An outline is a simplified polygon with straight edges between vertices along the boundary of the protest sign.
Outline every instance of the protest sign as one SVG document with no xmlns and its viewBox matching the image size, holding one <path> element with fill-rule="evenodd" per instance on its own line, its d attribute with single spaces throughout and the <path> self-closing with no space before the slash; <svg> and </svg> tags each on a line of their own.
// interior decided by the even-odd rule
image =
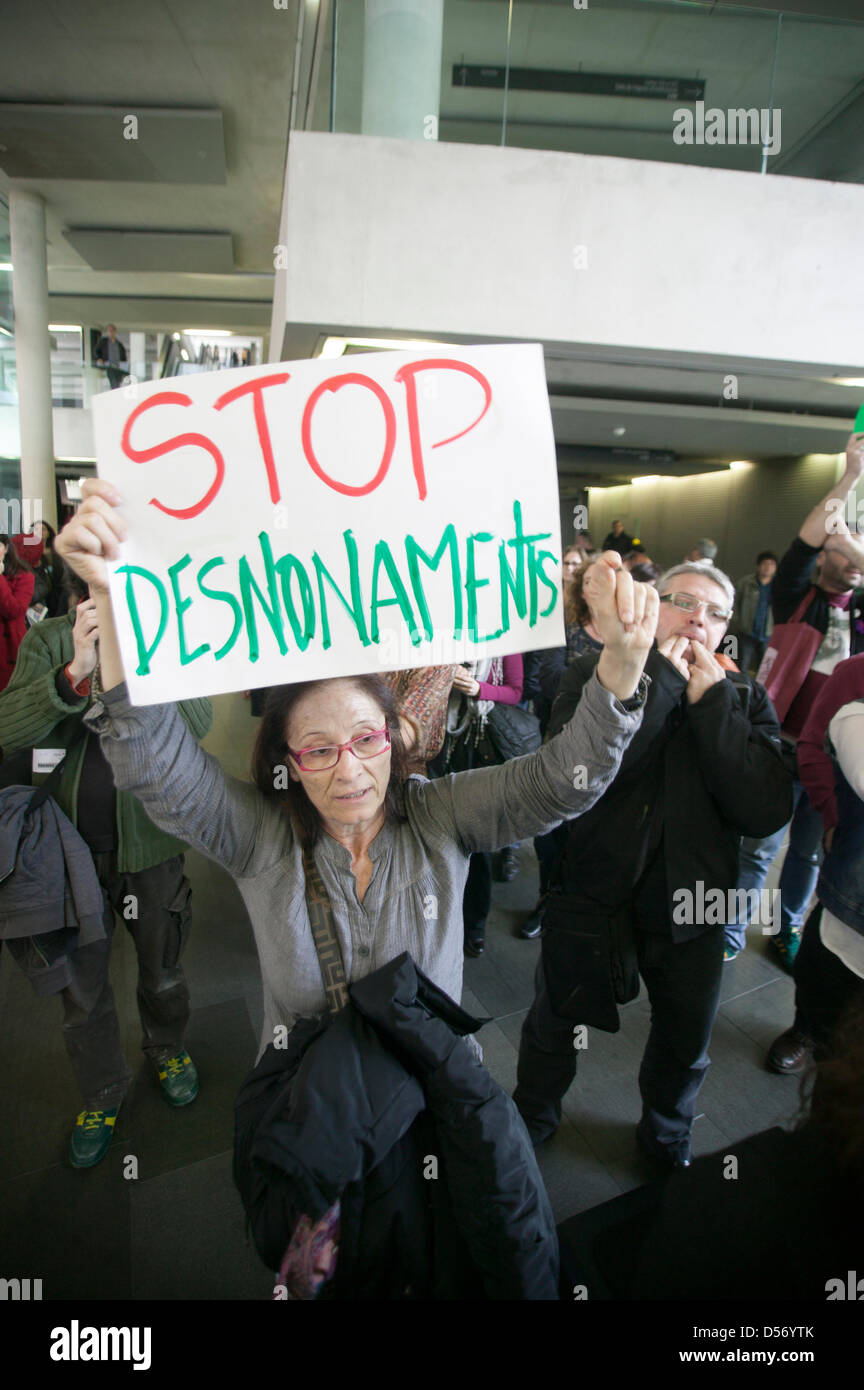
<svg viewBox="0 0 864 1390">
<path fill-rule="evenodd" d="M 119 561 L 109 565 L 111 595 L 132 702 L 148 704 L 285 682 L 455 662 L 562 644 L 557 472 L 541 347 L 507 345 L 431 352 L 385 352 L 194 375 L 106 393 L 93 401 L 98 472 L 121 493 L 128 532 Z"/>
</svg>

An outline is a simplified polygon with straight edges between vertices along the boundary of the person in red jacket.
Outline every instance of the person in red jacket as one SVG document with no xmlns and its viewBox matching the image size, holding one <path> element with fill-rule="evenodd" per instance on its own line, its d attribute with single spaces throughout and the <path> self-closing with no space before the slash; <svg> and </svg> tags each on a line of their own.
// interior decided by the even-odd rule
<svg viewBox="0 0 864 1390">
<path fill-rule="evenodd" d="M 27 630 L 26 613 L 32 601 L 35 577 L 30 566 L 19 558 L 7 535 L 0 533 L 0 690 L 4 690 L 12 675 L 16 662 L 18 648 Z"/>
<path fill-rule="evenodd" d="M 797 745 L 797 764 L 800 777 L 815 812 L 821 814 L 824 831 L 823 850 L 829 854 L 839 817 L 836 789 L 835 762 L 826 750 L 830 725 L 840 710 L 864 700 L 864 651 L 839 662 L 823 685 L 803 726 Z M 814 1011 L 814 998 L 817 1005 L 817 1022 L 824 1025 L 823 1020 L 840 1011 L 833 987 L 838 976 L 837 997 L 842 998 L 843 987 L 848 983 L 842 970 L 837 970 L 830 956 L 825 953 L 826 943 L 823 934 L 821 905 L 817 905 L 805 922 L 807 949 L 797 955 L 793 972 L 796 985 L 794 1023 L 771 1045 L 784 1055 L 797 1057 L 797 1065 L 786 1069 L 793 1073 L 802 1072 L 811 1059 L 815 1042 L 807 1023 L 807 1011 L 801 1000 L 810 997 L 810 1012 Z M 848 969 L 850 977 L 857 984 L 855 968 L 835 949 L 834 953 Z"/>
</svg>

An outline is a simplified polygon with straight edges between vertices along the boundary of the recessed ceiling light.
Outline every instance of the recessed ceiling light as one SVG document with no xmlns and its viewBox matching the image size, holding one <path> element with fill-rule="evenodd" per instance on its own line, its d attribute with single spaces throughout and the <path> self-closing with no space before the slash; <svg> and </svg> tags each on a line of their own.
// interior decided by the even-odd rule
<svg viewBox="0 0 864 1390">
<path fill-rule="evenodd" d="M 621 426 L 613 428 L 613 434 L 618 437 L 624 436 L 626 433 L 626 427 Z"/>
<path fill-rule="evenodd" d="M 661 479 L 661 475 L 641 475 L 643 476 L 633 477 L 631 481 L 633 486 L 659 482 Z"/>
<path fill-rule="evenodd" d="M 81 333 L 81 326 L 78 325 L 50 324 L 48 326 L 50 332 L 70 332 Z"/>
<path fill-rule="evenodd" d="M 730 462 L 729 466 L 730 470 L 736 471 L 748 469 L 754 466 L 751 461 L 738 460 Z"/>
<path fill-rule="evenodd" d="M 206 337 L 232 336 L 232 330 L 197 328 L 188 328 L 181 331 L 187 336 Z"/>
<path fill-rule="evenodd" d="M 830 378 L 818 378 L 822 382 L 833 385 L 851 388 L 864 389 L 864 378 L 858 377 L 834 377 Z"/>
</svg>

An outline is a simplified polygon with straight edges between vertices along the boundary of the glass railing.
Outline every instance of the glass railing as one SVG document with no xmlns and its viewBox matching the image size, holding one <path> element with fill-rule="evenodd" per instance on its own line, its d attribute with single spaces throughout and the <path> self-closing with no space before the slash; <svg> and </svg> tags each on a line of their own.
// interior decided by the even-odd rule
<svg viewBox="0 0 864 1390">
<path fill-rule="evenodd" d="M 438 13 L 436 0 L 405 0 L 379 15 L 360 0 L 335 0 L 331 67 L 321 64 L 321 82 L 330 84 L 330 130 L 348 133 L 386 133 L 410 138 L 555 150 L 860 182 L 862 174 L 859 132 L 864 113 L 864 4 L 860 20 L 832 18 L 830 0 L 821 16 L 687 0 L 444 0 L 440 28 L 429 19 Z M 412 67 L 422 76 L 424 49 L 441 43 L 438 110 L 419 97 L 413 108 L 407 95 Z M 374 45 L 385 44 L 391 80 L 382 100 L 393 99 L 395 128 L 376 131 L 369 88 L 381 70 L 380 55 L 368 56 Z"/>
<path fill-rule="evenodd" d="M 124 375 L 120 385 L 256 364 L 261 361 L 263 344 L 259 337 L 231 336 L 210 344 L 200 337 L 181 334 L 166 335 L 157 359 L 154 334 L 152 343 L 148 343 L 147 359 L 143 364 L 127 363 L 120 365 Z M 89 408 L 94 397 L 112 389 L 107 368 L 83 363 L 80 356 L 80 340 L 76 338 L 74 345 L 55 346 L 51 352 L 51 379 L 52 405 L 57 408 Z M 14 338 L 4 335 L 0 339 L 0 405 L 18 405 L 17 376 Z"/>
</svg>

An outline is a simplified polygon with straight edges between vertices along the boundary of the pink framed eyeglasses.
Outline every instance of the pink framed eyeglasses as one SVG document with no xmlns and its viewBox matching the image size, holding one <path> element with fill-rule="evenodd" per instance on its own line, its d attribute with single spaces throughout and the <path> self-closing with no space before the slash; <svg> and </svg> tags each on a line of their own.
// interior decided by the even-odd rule
<svg viewBox="0 0 864 1390">
<path fill-rule="evenodd" d="M 343 744 L 297 750 L 287 750 L 302 771 L 324 771 L 336 766 L 343 750 L 348 749 L 357 758 L 365 761 L 380 755 L 390 747 L 390 738 L 389 731 L 386 726 L 381 729 L 362 734 Z"/>
</svg>

